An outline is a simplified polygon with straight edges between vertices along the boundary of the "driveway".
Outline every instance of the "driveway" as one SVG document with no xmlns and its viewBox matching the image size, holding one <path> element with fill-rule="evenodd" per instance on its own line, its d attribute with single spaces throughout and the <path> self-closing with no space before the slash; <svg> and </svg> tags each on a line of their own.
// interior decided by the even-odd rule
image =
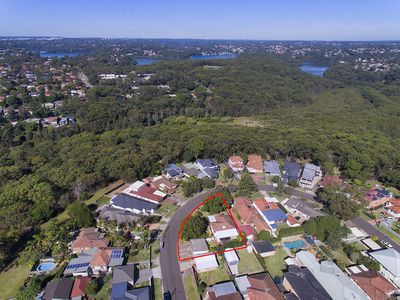
<svg viewBox="0 0 400 300">
<path fill-rule="evenodd" d="M 368 234 L 371 236 L 377 236 L 379 240 L 381 240 L 390 243 L 393 247 L 393 248 L 399 252 L 400 252 L 400 245 L 394 241 L 375 227 L 365 220 L 361 218 L 355 218 L 351 221 L 363 230 Z"/>
<path fill-rule="evenodd" d="M 160 241 L 164 242 L 164 246 L 159 255 L 162 275 L 163 287 L 164 292 L 168 291 L 172 294 L 172 299 L 179 300 L 184 300 L 186 299 L 182 275 L 179 262 L 177 256 L 177 245 L 179 229 L 181 224 L 188 214 L 197 206 L 209 195 L 213 193 L 213 191 L 207 191 L 191 199 L 180 208 L 179 208 L 171 219 Z"/>
</svg>

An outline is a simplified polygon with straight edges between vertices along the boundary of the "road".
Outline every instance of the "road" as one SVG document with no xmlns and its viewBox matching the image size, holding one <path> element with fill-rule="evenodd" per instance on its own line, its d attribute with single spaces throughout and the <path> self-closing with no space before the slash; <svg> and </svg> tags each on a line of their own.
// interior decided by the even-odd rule
<svg viewBox="0 0 400 300">
<path fill-rule="evenodd" d="M 398 244 L 390 238 L 385 234 L 380 231 L 374 226 L 369 223 L 365 220 L 361 218 L 357 217 L 352 220 L 352 222 L 371 236 L 377 236 L 379 240 L 381 240 L 390 243 L 393 247 L 393 248 L 399 252 L 400 252 L 400 245 Z"/>
<path fill-rule="evenodd" d="M 87 88 L 91 88 L 94 86 L 92 85 L 91 85 L 89 81 L 87 76 L 84 73 L 80 72 L 78 74 L 78 78 L 84 83 Z"/>
<path fill-rule="evenodd" d="M 160 262 L 164 292 L 169 291 L 172 295 L 172 299 L 179 300 L 184 300 L 186 299 L 183 281 L 177 256 L 177 245 L 179 229 L 182 222 L 190 212 L 206 198 L 213 191 L 207 191 L 195 197 L 190 200 L 180 208 L 179 208 L 171 219 L 161 239 L 161 241 L 165 242 L 164 246 L 160 253 Z"/>
</svg>

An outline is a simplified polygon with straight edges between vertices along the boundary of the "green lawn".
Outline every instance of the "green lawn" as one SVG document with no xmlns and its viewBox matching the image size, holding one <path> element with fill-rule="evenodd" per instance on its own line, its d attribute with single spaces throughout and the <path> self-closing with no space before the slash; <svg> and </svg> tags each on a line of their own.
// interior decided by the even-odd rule
<svg viewBox="0 0 400 300">
<path fill-rule="evenodd" d="M 278 276 L 282 276 L 283 272 L 282 270 L 284 267 L 284 260 L 288 255 L 286 251 L 281 248 L 276 248 L 276 252 L 274 256 L 272 256 L 264 258 L 266 267 L 267 267 L 267 271 L 269 272 L 272 277 Z"/>
<path fill-rule="evenodd" d="M 194 299 L 200 299 L 198 292 L 197 286 L 195 280 L 193 276 L 188 274 L 184 276 L 184 283 L 186 298 L 191 300 Z"/>
<path fill-rule="evenodd" d="M 351 262 L 345 253 L 344 254 L 343 248 L 339 248 L 338 250 L 332 251 L 332 258 L 339 261 L 342 266 L 347 266 L 351 264 Z"/>
<path fill-rule="evenodd" d="M 212 285 L 218 282 L 229 280 L 229 276 L 225 268 L 223 260 L 223 258 L 218 257 L 219 266 L 218 269 L 213 271 L 200 273 L 199 275 L 201 279 L 201 281 L 205 282 L 208 286 Z"/>
<path fill-rule="evenodd" d="M 31 267 L 28 265 L 20 265 L 12 267 L 8 270 L 0 273 L 0 299 L 6 299 L 14 297 L 18 293 L 19 289 L 23 286 L 24 282 L 27 278 Z"/>
<path fill-rule="evenodd" d="M 109 275 L 104 278 L 104 284 L 100 290 L 95 297 L 96 300 L 107 300 L 110 298 L 111 290 L 111 283 L 112 275 Z"/>
<path fill-rule="evenodd" d="M 161 279 L 157 278 L 154 278 L 154 288 L 155 300 L 161 300 L 162 298 L 162 286 Z"/>
<path fill-rule="evenodd" d="M 243 250 L 236 251 L 240 260 L 238 267 L 239 273 L 241 274 L 258 272 L 259 271 L 263 271 L 262 267 L 253 253 L 250 253 L 245 249 Z"/>
<path fill-rule="evenodd" d="M 97 206 L 100 207 L 104 205 L 106 205 L 110 204 L 110 198 L 106 196 L 103 196 L 97 200 L 96 203 Z"/>
<path fill-rule="evenodd" d="M 400 243 L 400 238 L 398 237 L 394 234 L 388 230 L 382 225 L 377 228 L 393 240 L 398 243 Z"/>
<path fill-rule="evenodd" d="M 172 217 L 178 208 L 178 206 L 170 203 L 164 202 L 157 211 L 157 213 L 161 214 L 166 217 Z"/>
<path fill-rule="evenodd" d="M 137 254 L 133 255 L 130 254 L 128 259 L 128 263 L 133 262 L 137 262 L 142 261 L 149 260 L 149 248 L 145 247 L 147 248 L 137 249 L 139 250 Z"/>
</svg>

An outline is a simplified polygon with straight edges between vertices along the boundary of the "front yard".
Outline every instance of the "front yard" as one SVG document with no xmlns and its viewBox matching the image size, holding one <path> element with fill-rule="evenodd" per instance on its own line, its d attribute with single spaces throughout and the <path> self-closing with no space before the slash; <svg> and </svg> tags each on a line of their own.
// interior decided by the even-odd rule
<svg viewBox="0 0 400 300">
<path fill-rule="evenodd" d="M 199 274 L 201 281 L 205 282 L 208 286 L 214 285 L 216 283 L 229 280 L 229 276 L 225 268 L 224 259 L 219 256 L 218 255 L 218 260 L 219 264 L 218 269 L 213 271 L 208 272 L 204 272 Z"/>
<path fill-rule="evenodd" d="M 264 258 L 266 267 L 267 267 L 267 271 L 269 272 L 272 277 L 278 276 L 282 276 L 283 275 L 283 271 L 282 270 L 284 267 L 284 260 L 288 255 L 286 251 L 284 249 L 280 248 L 276 248 L 276 252 L 275 255 L 268 257 Z"/>
<path fill-rule="evenodd" d="M 157 278 L 155 278 L 154 281 L 154 288 L 155 300 L 161 300 L 162 298 L 162 284 L 161 279 Z"/>
<path fill-rule="evenodd" d="M 264 271 L 262 267 L 253 253 L 250 253 L 245 249 L 241 250 L 236 251 L 237 254 L 240 260 L 239 262 L 238 269 L 240 274 L 247 274 Z"/>
<path fill-rule="evenodd" d="M 195 279 L 191 273 L 192 272 L 188 272 L 188 273 L 184 275 L 184 283 L 186 298 L 189 299 L 196 299 L 196 300 L 200 299 L 200 298 L 198 294 L 197 286 L 195 280 Z"/>
</svg>

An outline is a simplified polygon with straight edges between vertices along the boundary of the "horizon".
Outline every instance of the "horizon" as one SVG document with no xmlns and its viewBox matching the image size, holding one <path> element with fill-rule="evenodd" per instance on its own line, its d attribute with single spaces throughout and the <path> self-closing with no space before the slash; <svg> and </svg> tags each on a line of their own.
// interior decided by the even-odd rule
<svg viewBox="0 0 400 300">
<path fill-rule="evenodd" d="M 400 10 L 400 2 L 396 0 L 383 0 L 378 2 L 373 0 L 331 1 L 322 3 L 317 0 L 285 0 L 278 3 L 255 0 L 251 4 L 240 1 L 233 2 L 225 0 L 217 1 L 205 0 L 200 3 L 187 3 L 182 0 L 166 2 L 159 0 L 135 3 L 131 1 L 123 0 L 113 3 L 104 0 L 80 2 L 76 0 L 57 2 L 46 0 L 35 2 L 24 0 L 0 0 L 3 14 L 0 20 L 0 36 L 28 37 L 100 38 L 119 39 L 190 39 L 213 40 L 299 41 L 400 41 L 400 21 L 398 17 Z"/>
</svg>

